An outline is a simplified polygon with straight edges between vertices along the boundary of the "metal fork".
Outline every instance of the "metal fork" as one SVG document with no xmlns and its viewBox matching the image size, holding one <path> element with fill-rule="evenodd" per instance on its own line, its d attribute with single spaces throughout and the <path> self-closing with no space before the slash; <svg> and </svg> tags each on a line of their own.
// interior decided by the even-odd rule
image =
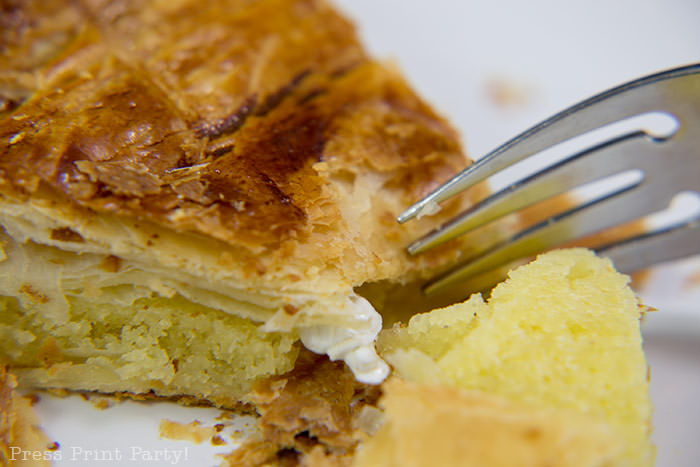
<svg viewBox="0 0 700 467">
<path fill-rule="evenodd" d="M 536 125 L 494 150 L 399 216 L 400 224 L 418 216 L 430 214 L 444 201 L 512 165 L 548 148 L 590 131 L 621 120 L 651 112 L 662 112 L 676 118 L 678 125 L 674 134 L 661 136 L 637 129 L 578 152 L 494 194 L 407 247 L 409 254 L 417 254 L 504 216 L 587 183 L 632 169 L 643 174 L 637 182 L 581 204 L 516 233 L 508 239 L 486 249 L 426 285 L 423 290 L 430 295 L 521 258 L 527 257 L 604 230 L 663 210 L 679 192 L 700 193 L 700 63 L 661 72 L 626 83 L 585 100 Z M 658 263 L 700 254 L 700 214 L 672 225 L 649 227 L 645 231 L 595 249 L 600 255 L 610 257 L 619 271 L 627 273 Z"/>
</svg>

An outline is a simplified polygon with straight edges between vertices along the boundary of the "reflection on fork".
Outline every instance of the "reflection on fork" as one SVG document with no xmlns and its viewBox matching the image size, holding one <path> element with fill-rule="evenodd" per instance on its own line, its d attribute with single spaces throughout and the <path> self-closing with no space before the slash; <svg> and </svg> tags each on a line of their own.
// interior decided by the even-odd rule
<svg viewBox="0 0 700 467">
<path fill-rule="evenodd" d="M 504 241 L 486 248 L 428 284 L 424 290 L 430 295 L 515 261 L 631 221 L 646 218 L 666 209 L 680 193 L 700 201 L 700 64 L 693 64 L 648 76 L 611 89 L 575 105 L 538 124 L 497 148 L 399 216 L 400 223 L 435 211 L 440 203 L 505 169 L 536 154 L 597 129 L 644 114 L 660 114 L 673 123 L 662 130 L 636 127 L 572 154 L 497 192 L 409 246 L 409 254 L 418 254 L 460 235 L 555 196 L 594 182 L 625 178 L 624 183 L 607 184 L 608 188 L 555 215 L 516 233 Z M 619 271 L 627 273 L 661 262 L 687 257 L 700 253 L 700 209 L 690 209 L 680 218 L 668 219 L 645 223 L 643 229 L 617 241 L 596 248 L 599 254 L 610 257 Z"/>
</svg>

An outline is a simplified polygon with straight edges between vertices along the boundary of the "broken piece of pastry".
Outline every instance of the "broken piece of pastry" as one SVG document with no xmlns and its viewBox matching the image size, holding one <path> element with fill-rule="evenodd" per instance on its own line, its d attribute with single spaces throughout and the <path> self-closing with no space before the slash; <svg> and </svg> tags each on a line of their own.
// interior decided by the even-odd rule
<svg viewBox="0 0 700 467">
<path fill-rule="evenodd" d="M 375 384 L 384 380 L 389 368 L 375 353 L 374 340 L 383 323 L 380 314 L 354 290 L 365 283 L 410 283 L 460 256 L 455 244 L 426 257 L 408 258 L 402 247 L 435 221 L 397 226 L 396 214 L 468 164 L 454 130 L 412 92 L 396 69 L 368 60 L 357 40 L 353 26 L 322 0 L 140 1 L 136 0 L 35 2 L 19 2 L 3 14 L 0 66 L 0 209 L 2 256 L 0 263 L 0 358 L 10 364 L 23 386 L 204 400 L 226 408 L 252 402 L 248 394 L 255 383 L 292 370 L 301 346 L 347 364 L 359 381 Z M 447 217 L 468 201 L 466 196 L 445 207 Z"/>
<path fill-rule="evenodd" d="M 558 250 L 540 256 L 535 262 L 512 271 L 508 280 L 496 287 L 487 303 L 478 294 L 463 303 L 415 316 L 407 326 L 384 331 L 379 340 L 380 351 L 394 367 L 395 378 L 382 387 L 387 391 L 380 405 L 386 409 L 386 422 L 375 438 L 360 448 L 356 465 L 417 465 L 472 466 L 545 465 L 588 466 L 653 465 L 654 451 L 650 441 L 652 412 L 646 360 L 641 346 L 640 320 L 643 310 L 634 292 L 628 286 L 629 278 L 615 271 L 610 261 L 583 249 Z"/>
<path fill-rule="evenodd" d="M 279 378 L 260 389 L 259 397 L 269 401 L 260 415 L 266 441 L 251 441 L 225 458 L 230 466 L 267 465 L 294 459 L 302 465 L 405 466 L 600 466 L 652 466 L 655 452 L 650 440 L 651 414 L 647 365 L 641 346 L 640 323 L 643 308 L 628 284 L 629 278 L 616 272 L 610 262 L 582 249 L 552 251 L 511 272 L 508 280 L 497 286 L 488 302 L 477 295 L 462 303 L 414 316 L 409 323 L 381 331 L 378 341 L 379 354 L 393 365 L 393 375 L 379 387 L 383 395 L 349 390 L 351 380 L 340 370 L 330 382 L 315 374 L 314 394 L 301 402 L 299 411 L 289 407 L 304 382 L 294 374 Z M 316 413 L 323 422 L 300 435 L 300 413 Z M 301 374 L 316 369 L 327 378 L 333 371 L 330 362 L 299 368 Z"/>
</svg>

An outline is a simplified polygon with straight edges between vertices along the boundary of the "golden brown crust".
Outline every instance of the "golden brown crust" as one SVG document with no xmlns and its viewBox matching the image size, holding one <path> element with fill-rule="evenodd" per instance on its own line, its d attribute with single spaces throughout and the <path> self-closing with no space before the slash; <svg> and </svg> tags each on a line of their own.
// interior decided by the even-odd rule
<svg viewBox="0 0 700 467">
<path fill-rule="evenodd" d="M 41 79 L 37 71 L 47 65 L 71 40 L 81 28 L 81 14 L 79 5 L 71 0 L 44 1 L 40 0 L 2 0 L 0 4 L 0 118 L 17 107 L 39 87 Z"/>
<path fill-rule="evenodd" d="M 39 85 L 30 100 L 7 114 L 0 124 L 0 171 L 3 194 L 14 196 L 36 196 L 41 185 L 66 195 L 72 203 L 99 212 L 110 212 L 147 219 L 172 228 L 198 232 L 232 244 L 276 247 L 288 240 L 298 241 L 321 229 L 343 229 L 333 208 L 322 203 L 329 177 L 313 164 L 328 160 L 334 173 L 347 169 L 392 173 L 388 185 L 398 189 L 406 205 L 464 166 L 456 134 L 407 88 L 399 76 L 367 60 L 356 38 L 353 27 L 324 2 L 315 0 L 231 2 L 110 2 L 86 1 L 77 10 L 82 28 L 64 31 L 72 40 L 52 40 L 54 56 L 49 60 L 28 65 L 16 59 L 6 64 L 10 69 L 29 66 Z M 43 23 L 47 12 L 28 7 L 20 13 Z M 33 38 L 7 43 L 12 52 Z"/>
</svg>

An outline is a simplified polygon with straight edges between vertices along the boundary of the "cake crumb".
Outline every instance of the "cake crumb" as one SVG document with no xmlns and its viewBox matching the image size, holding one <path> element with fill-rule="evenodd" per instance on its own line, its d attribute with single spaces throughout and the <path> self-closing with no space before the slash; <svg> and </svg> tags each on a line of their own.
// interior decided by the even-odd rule
<svg viewBox="0 0 700 467">
<path fill-rule="evenodd" d="M 159 427 L 160 437 L 172 440 L 190 441 L 196 444 L 200 444 L 205 441 L 213 438 L 215 433 L 215 428 L 204 426 L 197 419 L 187 424 L 173 421 L 166 419 L 162 419 Z"/>
<path fill-rule="evenodd" d="M 515 109 L 525 107 L 531 103 L 533 99 L 533 86 L 532 86 L 511 78 L 500 76 L 498 77 L 493 77 L 486 82 L 486 93 L 492 104 L 501 109 Z"/>
<path fill-rule="evenodd" d="M 96 400 L 91 400 L 93 406 L 100 410 L 104 410 L 113 406 L 115 402 L 106 398 L 100 398 Z"/>
<path fill-rule="evenodd" d="M 691 290 L 700 287 L 700 269 L 690 274 L 685 280 L 682 286 L 682 290 Z"/>
<path fill-rule="evenodd" d="M 31 407 L 35 405 L 41 400 L 39 395 L 35 393 L 30 393 L 24 396 L 29 402 Z"/>
<path fill-rule="evenodd" d="M 99 410 L 104 410 L 112 407 L 123 402 L 125 399 L 118 394 L 112 394 L 108 395 L 99 393 L 89 392 L 78 392 L 77 395 L 85 401 L 90 403 L 93 407 Z"/>
<path fill-rule="evenodd" d="M 218 421 L 227 420 L 233 419 L 235 415 L 233 413 L 226 411 L 222 411 L 218 416 L 214 418 L 214 419 Z"/>
</svg>

